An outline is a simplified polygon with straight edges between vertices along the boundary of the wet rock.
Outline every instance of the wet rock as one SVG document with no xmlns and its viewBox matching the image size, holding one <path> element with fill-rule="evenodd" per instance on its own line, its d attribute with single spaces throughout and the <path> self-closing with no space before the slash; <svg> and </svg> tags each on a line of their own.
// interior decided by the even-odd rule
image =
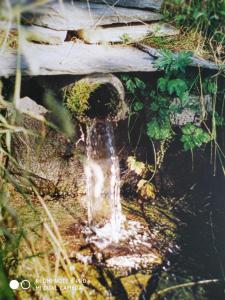
<svg viewBox="0 0 225 300">
<path fill-rule="evenodd" d="M 131 268 L 129 269 L 141 268 L 145 268 L 152 264 L 161 263 L 160 258 L 152 253 L 151 254 L 135 255 L 130 255 L 113 257 L 107 260 L 107 262 L 106 262 L 108 267 Z"/>
<path fill-rule="evenodd" d="M 78 194 L 82 187 L 83 173 L 82 163 L 79 161 L 82 154 L 82 149 L 77 148 L 75 142 L 75 136 L 73 139 L 69 139 L 62 133 L 47 125 L 45 122 L 51 120 L 52 115 L 46 109 L 27 97 L 20 99 L 18 106 L 20 113 L 17 123 L 27 129 L 28 134 L 19 133 L 14 136 L 12 147 L 14 156 L 19 166 L 11 166 L 12 171 L 17 174 L 19 179 L 27 178 L 37 187 L 42 194 L 59 194 L 61 195 L 70 193 L 72 195 Z M 76 125 L 74 120 L 74 126 Z"/>
<path fill-rule="evenodd" d="M 107 28 L 99 27 L 92 29 L 86 28 L 78 31 L 78 36 L 88 43 L 92 44 L 101 43 L 99 44 L 110 43 L 125 43 L 127 39 L 130 42 L 138 42 L 145 38 L 149 35 L 158 36 L 166 36 L 175 35 L 179 34 L 179 30 L 167 24 L 152 23 L 145 25 L 136 25 L 122 26 Z"/>
</svg>

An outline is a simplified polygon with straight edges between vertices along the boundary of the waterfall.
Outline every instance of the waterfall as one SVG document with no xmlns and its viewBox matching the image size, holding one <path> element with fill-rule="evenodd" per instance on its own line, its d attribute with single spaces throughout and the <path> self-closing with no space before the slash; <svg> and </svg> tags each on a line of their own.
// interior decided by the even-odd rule
<svg viewBox="0 0 225 300">
<path fill-rule="evenodd" d="M 86 147 L 87 157 L 84 168 L 86 179 L 86 196 L 88 212 L 88 220 L 89 226 L 95 233 L 98 238 L 107 240 L 110 242 L 118 242 L 120 237 L 121 229 L 124 221 L 124 217 L 122 211 L 120 197 L 120 177 L 119 160 L 115 150 L 113 123 L 107 120 L 101 121 L 93 120 L 91 124 L 87 126 L 87 130 Z"/>
</svg>

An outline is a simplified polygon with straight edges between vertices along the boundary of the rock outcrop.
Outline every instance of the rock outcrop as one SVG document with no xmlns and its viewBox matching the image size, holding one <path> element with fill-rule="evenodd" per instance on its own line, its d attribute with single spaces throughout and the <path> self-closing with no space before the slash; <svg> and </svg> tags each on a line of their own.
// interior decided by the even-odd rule
<svg viewBox="0 0 225 300">
<path fill-rule="evenodd" d="M 27 135 L 20 133 L 16 134 L 13 139 L 13 143 L 12 147 L 14 156 L 18 163 L 18 167 L 13 166 L 12 171 L 18 175 L 23 182 L 26 177 L 35 185 L 36 185 L 42 194 L 58 194 L 68 193 L 73 194 L 77 193 L 78 187 L 82 186 L 82 172 L 83 174 L 82 164 L 80 158 L 81 151 L 76 144 L 76 136 L 69 140 L 63 133 L 46 124 L 51 121 L 52 114 L 41 105 L 26 97 L 21 99 L 18 104 L 18 109 L 20 112 L 20 116 L 17 120 L 17 124 L 22 126 L 27 129 L 28 133 Z M 76 126 L 76 122 L 74 120 L 74 126 Z"/>
</svg>

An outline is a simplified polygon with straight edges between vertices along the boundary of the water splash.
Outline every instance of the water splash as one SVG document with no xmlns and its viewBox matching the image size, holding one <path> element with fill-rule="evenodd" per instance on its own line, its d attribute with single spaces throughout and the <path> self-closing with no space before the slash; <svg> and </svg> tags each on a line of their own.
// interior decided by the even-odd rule
<svg viewBox="0 0 225 300">
<path fill-rule="evenodd" d="M 151 267 L 155 263 L 161 263 L 161 259 L 159 255 L 152 250 L 152 243 L 155 239 L 155 233 L 150 231 L 147 224 L 142 224 L 138 221 L 129 219 L 126 220 L 122 213 L 120 194 L 120 177 L 119 160 L 115 150 L 114 139 L 113 124 L 108 120 L 103 121 L 93 120 L 91 125 L 87 126 L 87 137 L 86 141 L 87 157 L 84 168 L 86 179 L 86 196 L 88 211 L 88 226 L 82 227 L 82 233 L 87 243 L 94 244 L 97 249 L 94 254 L 94 257 L 91 255 L 80 254 L 76 255 L 77 259 L 84 263 L 92 263 L 96 258 L 99 263 L 104 263 L 107 267 L 128 270 Z"/>
<path fill-rule="evenodd" d="M 120 238 L 121 230 L 124 220 L 125 219 L 122 212 L 120 197 L 120 178 L 119 161 L 115 151 L 113 124 L 109 121 L 101 121 L 93 120 L 92 124 L 87 129 L 87 139 L 86 143 L 87 153 L 87 159 L 84 168 L 86 179 L 86 194 L 88 210 L 88 218 L 89 226 L 95 233 L 97 237 L 108 242 L 118 242 Z"/>
</svg>

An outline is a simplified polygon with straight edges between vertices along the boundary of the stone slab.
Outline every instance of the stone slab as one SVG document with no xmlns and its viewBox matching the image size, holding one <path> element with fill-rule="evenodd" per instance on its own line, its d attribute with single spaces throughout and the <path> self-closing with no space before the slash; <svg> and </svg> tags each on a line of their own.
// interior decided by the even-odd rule
<svg viewBox="0 0 225 300">
<path fill-rule="evenodd" d="M 103 4 L 89 3 L 75 2 L 71 4 L 67 2 L 62 4 L 59 3 L 59 1 L 55 1 L 48 5 L 43 6 L 23 15 L 23 22 L 30 24 L 46 27 L 51 29 L 60 30 L 76 30 L 104 25 L 117 24 L 123 23 L 124 24 L 136 22 L 140 23 L 147 22 L 157 21 L 161 19 L 162 15 L 150 11 L 146 11 L 138 9 L 131 9 L 119 7 L 111 7 Z"/>
<path fill-rule="evenodd" d="M 104 27 L 98 27 L 94 29 L 83 29 L 78 31 L 78 36 L 86 42 L 91 44 L 98 43 L 120 43 L 133 42 L 137 42 L 143 39 L 149 35 L 160 37 L 165 36 L 171 36 L 179 34 L 179 30 L 172 26 L 168 24 L 151 23 L 147 25 L 132 25 L 113 27 L 102 28 Z"/>
</svg>

